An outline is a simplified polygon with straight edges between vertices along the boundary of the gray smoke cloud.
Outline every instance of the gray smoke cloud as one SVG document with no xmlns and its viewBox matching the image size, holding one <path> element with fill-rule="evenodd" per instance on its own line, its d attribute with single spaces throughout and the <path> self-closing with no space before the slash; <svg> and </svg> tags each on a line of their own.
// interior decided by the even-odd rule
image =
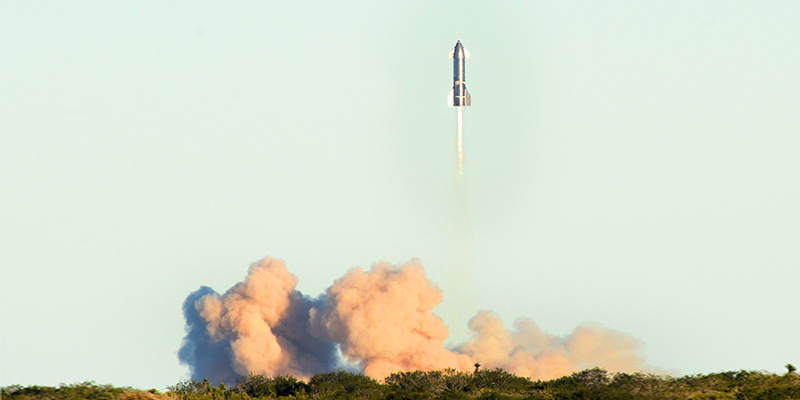
<svg viewBox="0 0 800 400">
<path fill-rule="evenodd" d="M 347 364 L 356 365 L 366 375 L 380 380 L 393 372 L 450 368 L 469 371 L 477 361 L 487 368 L 502 368 L 510 372 L 535 379 L 551 379 L 596 366 L 610 371 L 633 372 L 644 369 L 644 358 L 640 354 L 642 343 L 629 335 L 597 325 L 582 325 L 563 338 L 544 333 L 531 319 L 520 319 L 511 331 L 504 327 L 498 316 L 488 311 L 481 311 L 468 322 L 473 337 L 456 348 L 449 349 L 444 345 L 449 333 L 445 323 L 432 312 L 442 300 L 441 290 L 429 281 L 418 259 L 395 266 L 388 263 L 377 263 L 368 270 L 354 268 L 332 284 L 323 296 L 313 299 L 296 290 L 297 278 L 288 271 L 283 261 L 266 258 L 251 265 L 246 278 L 221 295 L 205 286 L 187 296 L 183 306 L 187 333 L 178 354 L 181 362 L 189 367 L 193 380 L 207 378 L 213 383 L 233 383 L 240 377 L 255 373 L 271 376 L 288 374 L 303 379 Z"/>
<path fill-rule="evenodd" d="M 231 367 L 229 360 L 230 346 L 228 342 L 212 340 L 206 327 L 207 323 L 201 316 L 196 306 L 197 302 L 206 295 L 216 294 L 211 288 L 204 286 L 187 296 L 182 308 L 186 324 L 186 335 L 178 354 L 180 362 L 190 366 L 192 379 L 201 380 L 205 377 L 213 377 L 216 381 L 225 382 L 235 381 L 238 376 Z"/>
</svg>

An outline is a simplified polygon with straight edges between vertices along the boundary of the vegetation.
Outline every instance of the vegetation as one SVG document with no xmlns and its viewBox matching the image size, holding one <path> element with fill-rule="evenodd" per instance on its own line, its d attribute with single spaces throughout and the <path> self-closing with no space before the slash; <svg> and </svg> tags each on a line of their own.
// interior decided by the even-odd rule
<svg viewBox="0 0 800 400">
<path fill-rule="evenodd" d="M 143 391 L 127 387 L 121 388 L 89 382 L 55 387 L 13 385 L 2 388 L 2 400 L 255 400 L 500 400 L 576 400 L 580 399 L 633 400 L 800 400 L 800 376 L 791 364 L 787 364 L 787 371 L 784 375 L 754 371 L 735 371 L 685 376 L 679 378 L 640 373 L 622 373 L 610 374 L 598 368 L 581 371 L 561 378 L 547 381 L 533 381 L 499 369 L 464 372 L 449 369 L 434 371 L 413 371 L 392 374 L 381 383 L 363 375 L 340 370 L 315 375 L 307 382 L 288 376 L 269 377 L 253 374 L 228 387 L 223 384 L 212 386 L 206 381 L 184 380 L 162 393 L 155 390 Z"/>
<path fill-rule="evenodd" d="M 98 385 L 93 382 L 86 382 L 68 385 L 62 384 L 58 387 L 36 386 L 31 386 L 23 387 L 19 385 L 15 385 L 4 387 L 0 390 L 0 397 L 4 400 L 8 399 L 21 400 L 115 400 L 152 400 L 169 399 L 169 396 L 159 395 L 157 390 L 153 389 L 147 392 L 126 387 L 114 387 L 110 385 Z"/>
</svg>

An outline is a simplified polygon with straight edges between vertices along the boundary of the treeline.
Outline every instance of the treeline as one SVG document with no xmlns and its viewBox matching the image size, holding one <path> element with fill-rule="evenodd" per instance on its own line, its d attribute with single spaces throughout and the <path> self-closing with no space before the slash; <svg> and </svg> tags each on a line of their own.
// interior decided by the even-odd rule
<svg viewBox="0 0 800 400">
<path fill-rule="evenodd" d="M 500 369 L 478 370 L 470 373 L 451 370 L 402 372 L 393 374 L 380 382 L 360 374 L 340 370 L 316 375 L 307 382 L 288 376 L 267 377 L 262 375 L 252 375 L 229 387 L 224 384 L 212 387 L 206 379 L 202 382 L 187 380 L 170 387 L 163 393 L 100 385 L 89 382 L 57 387 L 23 386 L 10 386 L 2 388 L 3 400 L 210 400 L 425 400 L 576 400 L 580 399 L 627 400 L 800 400 L 800 378 L 793 368 L 783 375 L 754 371 L 736 371 L 675 377 L 638 373 L 608 373 L 602 369 L 594 368 L 549 381 L 535 381 L 514 375 Z"/>
</svg>

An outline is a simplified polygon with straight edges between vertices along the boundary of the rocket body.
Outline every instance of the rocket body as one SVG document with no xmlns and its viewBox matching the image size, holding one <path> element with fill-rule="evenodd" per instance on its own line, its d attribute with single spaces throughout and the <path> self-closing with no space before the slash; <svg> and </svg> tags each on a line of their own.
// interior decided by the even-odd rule
<svg viewBox="0 0 800 400">
<path fill-rule="evenodd" d="M 449 55 L 453 60 L 453 87 L 448 97 L 448 105 L 452 107 L 456 107 L 471 106 L 471 97 L 466 87 L 465 78 L 465 59 L 470 57 L 469 52 L 462 45 L 459 40 Z"/>
</svg>

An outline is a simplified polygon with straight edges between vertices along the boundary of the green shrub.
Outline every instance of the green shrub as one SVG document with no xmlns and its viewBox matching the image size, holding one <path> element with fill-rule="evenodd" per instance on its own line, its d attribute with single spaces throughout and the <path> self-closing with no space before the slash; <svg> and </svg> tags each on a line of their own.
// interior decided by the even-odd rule
<svg viewBox="0 0 800 400">
<path fill-rule="evenodd" d="M 312 377 L 309 381 L 310 392 L 314 398 L 321 399 L 344 399 L 348 398 L 367 399 L 376 399 L 383 398 L 384 388 L 378 382 L 371 378 L 361 374 L 349 372 L 342 370 L 336 370 L 331 372 L 318 374 Z"/>
</svg>

